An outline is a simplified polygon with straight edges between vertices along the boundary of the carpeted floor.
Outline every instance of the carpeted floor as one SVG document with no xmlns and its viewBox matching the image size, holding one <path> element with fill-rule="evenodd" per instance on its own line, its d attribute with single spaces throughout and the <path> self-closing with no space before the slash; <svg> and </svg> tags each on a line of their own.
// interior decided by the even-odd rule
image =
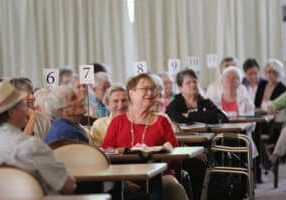
<svg viewBox="0 0 286 200">
<path fill-rule="evenodd" d="M 280 166 L 279 171 L 279 185 L 277 189 L 274 189 L 273 184 L 273 175 L 274 174 L 270 173 L 267 175 L 263 176 L 263 184 L 259 184 L 256 186 L 255 193 L 255 199 L 258 200 L 286 200 L 286 164 L 284 164 Z"/>
</svg>

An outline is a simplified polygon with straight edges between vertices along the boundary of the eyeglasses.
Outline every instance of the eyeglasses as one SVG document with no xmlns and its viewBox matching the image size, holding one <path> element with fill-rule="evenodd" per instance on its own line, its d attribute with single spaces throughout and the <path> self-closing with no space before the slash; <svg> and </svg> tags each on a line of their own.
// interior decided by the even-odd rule
<svg viewBox="0 0 286 200">
<path fill-rule="evenodd" d="M 155 93 L 158 92 L 158 88 L 154 87 L 139 87 L 141 88 L 137 88 L 135 89 L 140 90 L 144 92 L 145 93 L 147 93 L 149 90 L 151 93 Z"/>
</svg>

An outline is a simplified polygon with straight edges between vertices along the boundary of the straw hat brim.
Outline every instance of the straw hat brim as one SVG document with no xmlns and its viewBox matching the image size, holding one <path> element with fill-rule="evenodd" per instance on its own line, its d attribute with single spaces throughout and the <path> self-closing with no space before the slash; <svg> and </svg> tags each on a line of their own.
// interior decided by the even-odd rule
<svg viewBox="0 0 286 200">
<path fill-rule="evenodd" d="M 10 95 L 1 103 L 0 108 L 0 114 L 8 110 L 14 106 L 22 100 L 27 96 L 27 93 L 22 91 L 18 91 L 14 90 L 12 94 Z"/>
</svg>

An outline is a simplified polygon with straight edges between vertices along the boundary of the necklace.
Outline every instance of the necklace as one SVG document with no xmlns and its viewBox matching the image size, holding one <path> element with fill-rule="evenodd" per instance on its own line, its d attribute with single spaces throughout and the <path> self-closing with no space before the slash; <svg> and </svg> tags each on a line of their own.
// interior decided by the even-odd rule
<svg viewBox="0 0 286 200">
<path fill-rule="evenodd" d="M 130 121 L 131 125 L 131 146 L 132 148 L 135 144 L 135 135 L 134 128 L 134 124 L 132 120 L 132 115 L 130 111 L 130 117 L 131 117 Z M 145 144 L 145 137 L 148 126 L 148 121 L 149 121 L 147 117 L 147 120 L 144 126 L 143 132 L 141 138 L 141 144 Z"/>
</svg>

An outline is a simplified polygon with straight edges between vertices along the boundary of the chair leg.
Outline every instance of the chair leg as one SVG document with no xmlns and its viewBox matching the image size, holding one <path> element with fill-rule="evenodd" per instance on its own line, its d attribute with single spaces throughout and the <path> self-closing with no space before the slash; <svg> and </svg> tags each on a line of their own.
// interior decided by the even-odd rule
<svg viewBox="0 0 286 200">
<path fill-rule="evenodd" d="M 273 167 L 274 181 L 274 188 L 278 188 L 279 176 L 279 157 L 276 162 L 275 162 Z"/>
<path fill-rule="evenodd" d="M 247 176 L 248 180 L 248 190 L 249 200 L 254 200 L 254 186 L 253 177 L 252 179 L 251 174 L 250 174 Z"/>
<path fill-rule="evenodd" d="M 209 179 L 211 173 L 211 169 L 208 168 L 206 171 L 205 177 L 204 180 L 203 187 L 201 195 L 201 200 L 207 200 L 208 195 L 208 191 Z"/>
</svg>

